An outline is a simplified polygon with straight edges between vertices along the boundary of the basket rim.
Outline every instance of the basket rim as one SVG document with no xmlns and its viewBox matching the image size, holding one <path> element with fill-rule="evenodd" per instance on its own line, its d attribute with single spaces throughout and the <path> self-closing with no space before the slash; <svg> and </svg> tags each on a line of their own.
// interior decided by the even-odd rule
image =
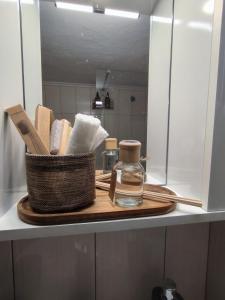
<svg viewBox="0 0 225 300">
<path fill-rule="evenodd" d="M 43 154 L 34 154 L 27 152 L 25 153 L 26 157 L 33 158 L 47 158 L 54 159 L 71 158 L 79 158 L 90 157 L 94 157 L 95 155 L 95 153 L 93 152 L 83 153 L 75 154 L 59 155 Z"/>
</svg>

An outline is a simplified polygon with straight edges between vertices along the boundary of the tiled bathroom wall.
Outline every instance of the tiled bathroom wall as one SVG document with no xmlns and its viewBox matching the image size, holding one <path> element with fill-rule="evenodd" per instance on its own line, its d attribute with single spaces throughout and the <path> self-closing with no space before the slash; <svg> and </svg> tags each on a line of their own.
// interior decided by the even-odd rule
<svg viewBox="0 0 225 300">
<path fill-rule="evenodd" d="M 43 87 L 43 97 L 45 105 L 53 109 L 57 118 L 67 118 L 73 125 L 74 119 L 74 115 L 79 112 L 82 113 L 91 114 L 97 116 L 101 119 L 103 125 L 110 135 L 110 137 L 116 137 L 120 140 L 125 139 L 138 139 L 142 144 L 142 155 L 146 156 L 147 114 L 147 87 L 137 87 L 121 86 L 111 87 L 109 90 L 110 97 L 112 98 L 114 105 L 114 109 L 110 110 L 105 110 L 101 109 L 93 110 L 91 105 L 92 101 L 95 97 L 96 89 L 94 85 L 70 84 L 62 83 L 44 82 Z M 97 153 L 97 166 L 101 167 L 100 153 L 102 149 L 102 146 Z M 131 96 L 135 97 L 135 101 L 131 102 Z"/>
</svg>

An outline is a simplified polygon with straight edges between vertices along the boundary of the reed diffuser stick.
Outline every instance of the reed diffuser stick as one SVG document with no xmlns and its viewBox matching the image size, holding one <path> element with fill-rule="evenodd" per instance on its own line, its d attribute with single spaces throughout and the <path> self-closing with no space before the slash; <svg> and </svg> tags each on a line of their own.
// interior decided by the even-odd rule
<svg viewBox="0 0 225 300">
<path fill-rule="evenodd" d="M 186 198 L 174 195 L 164 194 L 150 191 L 144 190 L 142 194 L 143 198 L 154 201 L 161 202 L 173 202 L 188 205 L 199 207 L 202 207 L 202 201 L 199 200 Z M 99 188 L 103 190 L 109 191 L 110 187 L 110 184 L 98 181 L 96 181 L 96 188 Z M 118 189 L 118 194 L 130 196 L 128 195 L 134 196 L 137 194 L 136 193 L 132 191 L 128 192 L 122 189 Z"/>
</svg>

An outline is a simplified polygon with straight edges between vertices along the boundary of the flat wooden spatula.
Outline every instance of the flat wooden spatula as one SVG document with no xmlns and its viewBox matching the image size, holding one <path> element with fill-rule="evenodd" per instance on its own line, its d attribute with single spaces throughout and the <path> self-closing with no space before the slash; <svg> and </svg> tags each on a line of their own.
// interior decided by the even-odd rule
<svg viewBox="0 0 225 300">
<path fill-rule="evenodd" d="M 6 111 L 12 120 L 19 132 L 25 143 L 28 148 L 29 152 L 33 154 L 39 154 L 46 155 L 50 154 L 49 151 L 45 145 L 42 141 L 37 131 L 21 105 L 17 105 L 7 109 Z"/>
<path fill-rule="evenodd" d="M 35 118 L 35 127 L 40 137 L 46 148 L 50 151 L 50 135 L 51 125 L 54 119 L 53 115 L 53 111 L 41 105 L 38 105 L 36 109 Z"/>
</svg>

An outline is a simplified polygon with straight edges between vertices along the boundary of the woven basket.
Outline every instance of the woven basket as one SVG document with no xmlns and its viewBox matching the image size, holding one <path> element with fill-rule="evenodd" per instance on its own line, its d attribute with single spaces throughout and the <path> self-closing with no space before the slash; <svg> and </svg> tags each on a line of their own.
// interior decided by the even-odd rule
<svg viewBox="0 0 225 300">
<path fill-rule="evenodd" d="M 57 156 L 39 155 L 35 155 L 26 153 L 26 168 L 28 192 L 30 204 L 33 209 L 39 212 L 60 212 L 71 211 L 92 204 L 95 198 L 95 157 L 92 153 L 76 155 Z"/>
</svg>

